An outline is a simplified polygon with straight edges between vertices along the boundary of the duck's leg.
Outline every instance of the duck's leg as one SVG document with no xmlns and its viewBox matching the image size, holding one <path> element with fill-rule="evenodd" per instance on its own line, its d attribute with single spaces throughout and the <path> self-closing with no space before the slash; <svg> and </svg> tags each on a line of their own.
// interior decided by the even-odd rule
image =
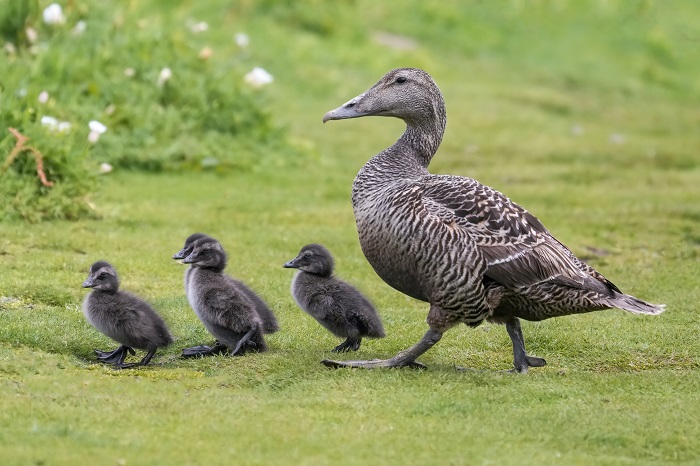
<svg viewBox="0 0 700 466">
<path fill-rule="evenodd" d="M 216 355 L 225 353 L 228 349 L 226 346 L 221 344 L 217 341 L 212 347 L 205 345 L 199 345 L 194 347 L 184 348 L 182 351 L 182 357 L 185 358 L 202 357 Z"/>
<path fill-rule="evenodd" d="M 514 357 L 514 367 L 513 371 L 519 373 L 527 373 L 529 367 L 542 367 L 546 365 L 546 361 L 542 358 L 535 357 L 527 355 L 525 348 L 520 322 L 518 318 L 514 317 L 506 321 L 506 329 L 512 341 Z"/>
<path fill-rule="evenodd" d="M 101 351 L 96 349 L 94 350 L 97 355 L 97 359 L 103 362 L 112 363 L 118 359 L 124 351 L 128 351 L 133 355 L 135 355 L 135 351 L 131 348 L 126 347 L 122 345 L 114 350 L 110 352 Z"/>
<path fill-rule="evenodd" d="M 245 354 L 245 349 L 241 352 L 242 347 L 247 344 L 251 344 L 255 345 L 251 338 L 257 330 L 257 326 L 254 326 L 239 340 L 234 349 L 230 353 L 232 356 Z"/>
<path fill-rule="evenodd" d="M 361 337 L 352 338 L 354 337 L 348 337 L 346 340 L 337 346 L 331 351 L 338 352 L 357 351 L 360 347 L 361 341 Z"/>
<path fill-rule="evenodd" d="M 347 367 L 360 368 L 382 368 L 407 367 L 424 369 L 426 366 L 416 361 L 417 358 L 427 351 L 441 339 L 443 333 L 430 328 L 419 342 L 406 350 L 400 352 L 395 356 L 389 359 L 383 360 L 353 361 L 345 361 L 323 360 L 322 362 L 325 366 L 333 368 Z"/>
</svg>

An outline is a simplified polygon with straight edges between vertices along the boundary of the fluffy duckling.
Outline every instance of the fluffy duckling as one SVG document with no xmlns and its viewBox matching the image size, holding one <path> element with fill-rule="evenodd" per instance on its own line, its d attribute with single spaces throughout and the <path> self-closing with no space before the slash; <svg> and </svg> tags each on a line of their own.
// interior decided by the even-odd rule
<svg viewBox="0 0 700 466">
<path fill-rule="evenodd" d="M 187 357 L 212 355 L 227 350 L 233 355 L 242 355 L 250 347 L 259 352 L 268 351 L 263 335 L 263 323 L 253 303 L 235 282 L 223 272 L 227 261 L 226 253 L 218 241 L 210 237 L 201 237 L 194 242 L 192 251 L 182 262 L 192 265 L 187 284 L 187 295 L 191 306 L 208 331 L 220 342 L 212 348 L 203 345 L 183 350 L 183 356 Z"/>
<path fill-rule="evenodd" d="M 245 294 L 252 303 L 262 321 L 262 329 L 265 334 L 276 333 L 279 329 L 279 325 L 276 316 L 264 301 L 251 289 L 242 281 L 226 276 L 241 292 Z M 204 238 L 212 238 L 203 233 L 194 233 L 187 238 L 182 249 L 173 255 L 172 259 L 181 260 L 193 253 L 195 241 Z M 189 276 L 193 268 L 191 265 L 185 272 L 185 291 L 188 292 L 188 286 Z"/>
<path fill-rule="evenodd" d="M 113 364 L 116 368 L 126 368 L 147 365 L 158 349 L 168 346 L 173 340 L 164 321 L 146 302 L 127 292 L 119 290 L 119 280 L 115 269 L 106 261 L 98 261 L 92 265 L 88 276 L 82 285 L 83 288 L 90 288 L 94 290 L 84 299 L 83 312 L 89 323 L 98 330 L 121 344 L 116 350 L 109 352 L 94 350 L 101 362 Z M 139 363 L 123 363 L 128 353 L 135 354 L 133 348 L 144 350 L 148 352 Z"/>
<path fill-rule="evenodd" d="M 381 321 L 374 307 L 356 288 L 332 275 L 334 263 L 330 252 L 320 244 L 310 244 L 303 247 L 297 257 L 284 264 L 284 268 L 295 268 L 299 270 L 292 281 L 291 292 L 296 302 L 302 309 L 313 317 L 324 327 L 336 336 L 347 339 L 332 350 L 336 352 L 355 351 L 359 349 L 363 337 L 381 338 L 385 336 Z"/>
</svg>

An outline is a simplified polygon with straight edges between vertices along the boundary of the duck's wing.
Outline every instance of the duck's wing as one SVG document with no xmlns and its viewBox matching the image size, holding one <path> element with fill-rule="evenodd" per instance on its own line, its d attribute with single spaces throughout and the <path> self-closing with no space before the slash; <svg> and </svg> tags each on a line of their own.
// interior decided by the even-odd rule
<svg viewBox="0 0 700 466">
<path fill-rule="evenodd" d="M 425 177 L 420 183 L 423 204 L 434 217 L 433 221 L 457 226 L 465 231 L 481 252 L 487 263 L 486 276 L 511 289 L 533 286 L 544 281 L 557 282 L 566 286 L 585 289 L 592 289 L 606 294 L 616 287 L 603 276 L 576 258 L 570 250 L 550 234 L 544 226 L 536 217 L 501 193 L 470 178 L 445 175 L 431 175 Z"/>
</svg>

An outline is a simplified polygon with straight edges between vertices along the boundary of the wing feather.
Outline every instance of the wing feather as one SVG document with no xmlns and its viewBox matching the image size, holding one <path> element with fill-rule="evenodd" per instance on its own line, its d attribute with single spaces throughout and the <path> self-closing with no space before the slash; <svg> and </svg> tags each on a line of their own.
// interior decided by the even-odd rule
<svg viewBox="0 0 700 466">
<path fill-rule="evenodd" d="M 554 280 L 563 285 L 584 288 L 598 288 L 603 292 L 614 286 L 597 272 L 577 259 L 570 250 L 550 234 L 541 222 L 532 214 L 499 192 L 470 178 L 445 175 L 429 175 L 424 180 L 423 202 L 427 210 L 446 224 L 454 224 L 465 230 L 481 251 L 488 264 L 485 275 L 511 289 L 531 286 L 541 282 Z"/>
</svg>

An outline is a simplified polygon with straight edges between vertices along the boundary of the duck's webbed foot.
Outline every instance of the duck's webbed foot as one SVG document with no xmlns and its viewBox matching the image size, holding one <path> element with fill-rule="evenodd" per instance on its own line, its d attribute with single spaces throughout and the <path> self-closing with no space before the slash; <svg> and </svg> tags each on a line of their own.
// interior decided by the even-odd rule
<svg viewBox="0 0 700 466">
<path fill-rule="evenodd" d="M 546 363 L 545 359 L 527 355 L 525 348 L 520 321 L 516 318 L 512 318 L 506 322 L 506 329 L 513 343 L 514 365 L 512 372 L 519 373 L 527 373 L 529 367 L 544 367 Z"/>
<path fill-rule="evenodd" d="M 97 355 L 97 359 L 101 362 L 109 364 L 122 364 L 128 353 L 135 356 L 135 352 L 132 348 L 122 345 L 114 350 L 110 352 L 101 351 L 96 349 L 94 350 Z"/>
<path fill-rule="evenodd" d="M 212 347 L 205 345 L 200 345 L 182 349 L 182 357 L 185 358 L 203 357 L 216 355 L 220 354 L 224 354 L 229 350 L 226 346 L 216 342 Z"/>
<path fill-rule="evenodd" d="M 416 361 L 417 358 L 428 350 L 441 339 L 443 333 L 430 329 L 419 342 L 410 348 L 400 352 L 394 357 L 384 360 L 370 360 L 364 361 L 358 360 L 352 361 L 345 361 L 323 360 L 322 362 L 325 366 L 333 368 L 349 367 L 356 368 L 383 368 L 406 367 L 420 369 L 425 369 L 426 366 Z"/>
<path fill-rule="evenodd" d="M 343 342 L 334 348 L 332 351 L 337 353 L 351 351 L 357 351 L 360 347 L 361 342 L 361 338 L 354 339 L 350 337 Z"/>
</svg>

